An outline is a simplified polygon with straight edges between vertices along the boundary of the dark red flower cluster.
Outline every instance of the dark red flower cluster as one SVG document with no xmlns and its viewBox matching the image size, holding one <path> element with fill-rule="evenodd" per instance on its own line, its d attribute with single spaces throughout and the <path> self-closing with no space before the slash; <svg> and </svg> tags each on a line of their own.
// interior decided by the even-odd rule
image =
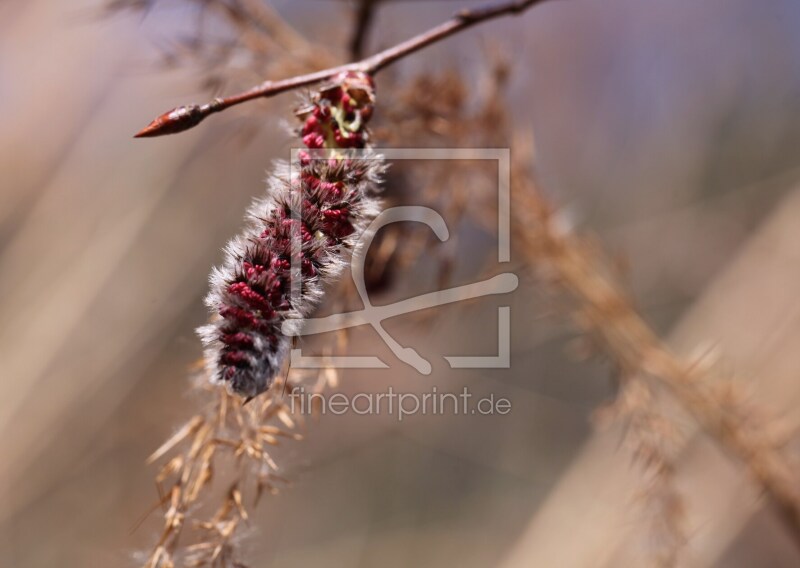
<svg viewBox="0 0 800 568">
<path fill-rule="evenodd" d="M 207 304 L 217 317 L 198 331 L 207 348 L 206 359 L 213 380 L 226 383 L 231 391 L 250 398 L 267 390 L 282 367 L 291 342 L 281 331 L 288 321 L 295 330 L 322 298 L 326 281 L 339 275 L 360 234 L 377 211 L 376 192 L 383 167 L 382 158 L 373 154 L 353 155 L 352 149 L 364 149 L 368 140 L 366 125 L 371 115 L 374 101 L 372 78 L 360 73 L 346 73 L 323 85 L 297 115 L 304 122 L 300 133 L 308 151 L 301 151 L 293 167 L 279 166 L 275 175 L 270 178 L 268 196 L 256 201 L 250 211 L 248 228 L 227 245 L 225 265 L 213 271 Z"/>
<path fill-rule="evenodd" d="M 371 118 L 374 99 L 374 85 L 370 76 L 362 73 L 350 72 L 341 75 L 320 90 L 318 99 L 308 112 L 301 113 L 306 115 L 301 133 L 303 142 L 310 149 L 330 148 L 364 148 L 366 141 L 365 123 Z"/>
</svg>

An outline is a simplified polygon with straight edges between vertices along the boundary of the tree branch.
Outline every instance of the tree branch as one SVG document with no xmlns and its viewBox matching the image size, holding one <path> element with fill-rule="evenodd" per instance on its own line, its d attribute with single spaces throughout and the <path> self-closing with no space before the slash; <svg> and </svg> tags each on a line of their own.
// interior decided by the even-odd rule
<svg viewBox="0 0 800 568">
<path fill-rule="evenodd" d="M 506 15 L 517 15 L 548 0 L 517 0 L 504 2 L 481 8 L 461 10 L 449 20 L 421 34 L 360 61 L 330 68 L 312 73 L 276 81 L 266 81 L 244 92 L 224 98 L 217 98 L 210 102 L 202 105 L 187 105 L 176 108 L 161 115 L 134 136 L 138 138 L 158 136 L 182 132 L 195 126 L 208 116 L 234 106 L 254 99 L 271 97 L 284 92 L 326 80 L 342 72 L 355 71 L 373 74 L 404 57 L 477 24 Z"/>
</svg>

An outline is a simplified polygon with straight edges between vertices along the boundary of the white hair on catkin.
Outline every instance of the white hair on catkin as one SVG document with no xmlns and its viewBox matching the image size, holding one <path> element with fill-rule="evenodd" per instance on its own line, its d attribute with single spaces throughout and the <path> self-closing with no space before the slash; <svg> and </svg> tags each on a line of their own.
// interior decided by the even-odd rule
<svg viewBox="0 0 800 568">
<path fill-rule="evenodd" d="M 280 372 L 291 345 L 291 339 L 281 332 L 285 323 L 298 332 L 304 320 L 323 299 L 326 284 L 339 277 L 358 246 L 364 231 L 380 209 L 377 197 L 385 165 L 382 157 L 365 148 L 368 140 L 365 125 L 371 114 L 374 100 L 372 80 L 364 74 L 348 73 L 335 78 L 312 95 L 309 105 L 298 114 L 305 121 L 300 134 L 309 151 L 301 151 L 291 167 L 286 163 L 276 163 L 269 178 L 266 196 L 254 200 L 248 211 L 244 230 L 226 245 L 223 265 L 212 270 L 206 304 L 212 312 L 212 322 L 197 329 L 204 346 L 207 370 L 212 381 L 226 384 L 229 391 L 250 398 L 267 390 Z M 292 295 L 292 277 L 300 279 L 293 284 L 299 293 Z"/>
</svg>

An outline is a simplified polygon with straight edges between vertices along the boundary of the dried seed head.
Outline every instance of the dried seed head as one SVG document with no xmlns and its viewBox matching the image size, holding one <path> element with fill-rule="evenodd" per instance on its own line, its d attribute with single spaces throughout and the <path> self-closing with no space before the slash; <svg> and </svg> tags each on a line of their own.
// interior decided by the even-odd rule
<svg viewBox="0 0 800 568">
<path fill-rule="evenodd" d="M 268 195 L 255 201 L 248 214 L 246 230 L 227 244 L 224 265 L 211 273 L 211 289 L 206 302 L 215 317 L 213 322 L 197 330 L 206 347 L 206 361 L 213 381 L 226 383 L 231 392 L 247 397 L 255 396 L 268 389 L 279 372 L 290 347 L 290 339 L 280 332 L 285 321 L 296 322 L 296 329 L 321 300 L 325 284 L 340 274 L 364 229 L 377 212 L 376 194 L 383 168 L 382 157 L 370 153 L 357 157 L 338 150 L 365 147 L 368 139 L 366 124 L 371 115 L 374 95 L 371 79 L 364 74 L 346 73 L 323 85 L 297 115 L 304 121 L 300 133 L 307 148 L 332 150 L 323 160 L 303 151 L 294 165 L 278 164 L 268 182 Z M 293 295 L 292 279 L 299 292 Z"/>
</svg>

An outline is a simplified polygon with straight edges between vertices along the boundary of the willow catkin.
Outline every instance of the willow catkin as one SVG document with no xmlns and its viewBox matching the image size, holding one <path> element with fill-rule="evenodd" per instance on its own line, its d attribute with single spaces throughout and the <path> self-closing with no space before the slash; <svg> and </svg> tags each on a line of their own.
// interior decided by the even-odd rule
<svg viewBox="0 0 800 568">
<path fill-rule="evenodd" d="M 349 71 L 336 77 L 312 94 L 306 106 L 297 113 L 303 124 L 300 134 L 307 150 L 301 151 L 290 169 L 289 163 L 278 163 L 269 178 L 267 195 L 255 200 L 247 215 L 245 230 L 226 245 L 224 264 L 212 271 L 206 303 L 212 313 L 212 322 L 197 330 L 206 348 L 205 357 L 211 381 L 226 383 L 230 392 L 246 397 L 253 397 L 267 390 L 282 367 L 292 341 L 281 331 L 287 321 L 295 331 L 322 299 L 325 285 L 340 275 L 364 230 L 378 212 L 377 192 L 384 167 L 382 157 L 367 150 L 368 142 L 366 127 L 374 105 L 374 87 L 370 76 Z M 292 277 L 296 291 L 293 296 Z"/>
</svg>

